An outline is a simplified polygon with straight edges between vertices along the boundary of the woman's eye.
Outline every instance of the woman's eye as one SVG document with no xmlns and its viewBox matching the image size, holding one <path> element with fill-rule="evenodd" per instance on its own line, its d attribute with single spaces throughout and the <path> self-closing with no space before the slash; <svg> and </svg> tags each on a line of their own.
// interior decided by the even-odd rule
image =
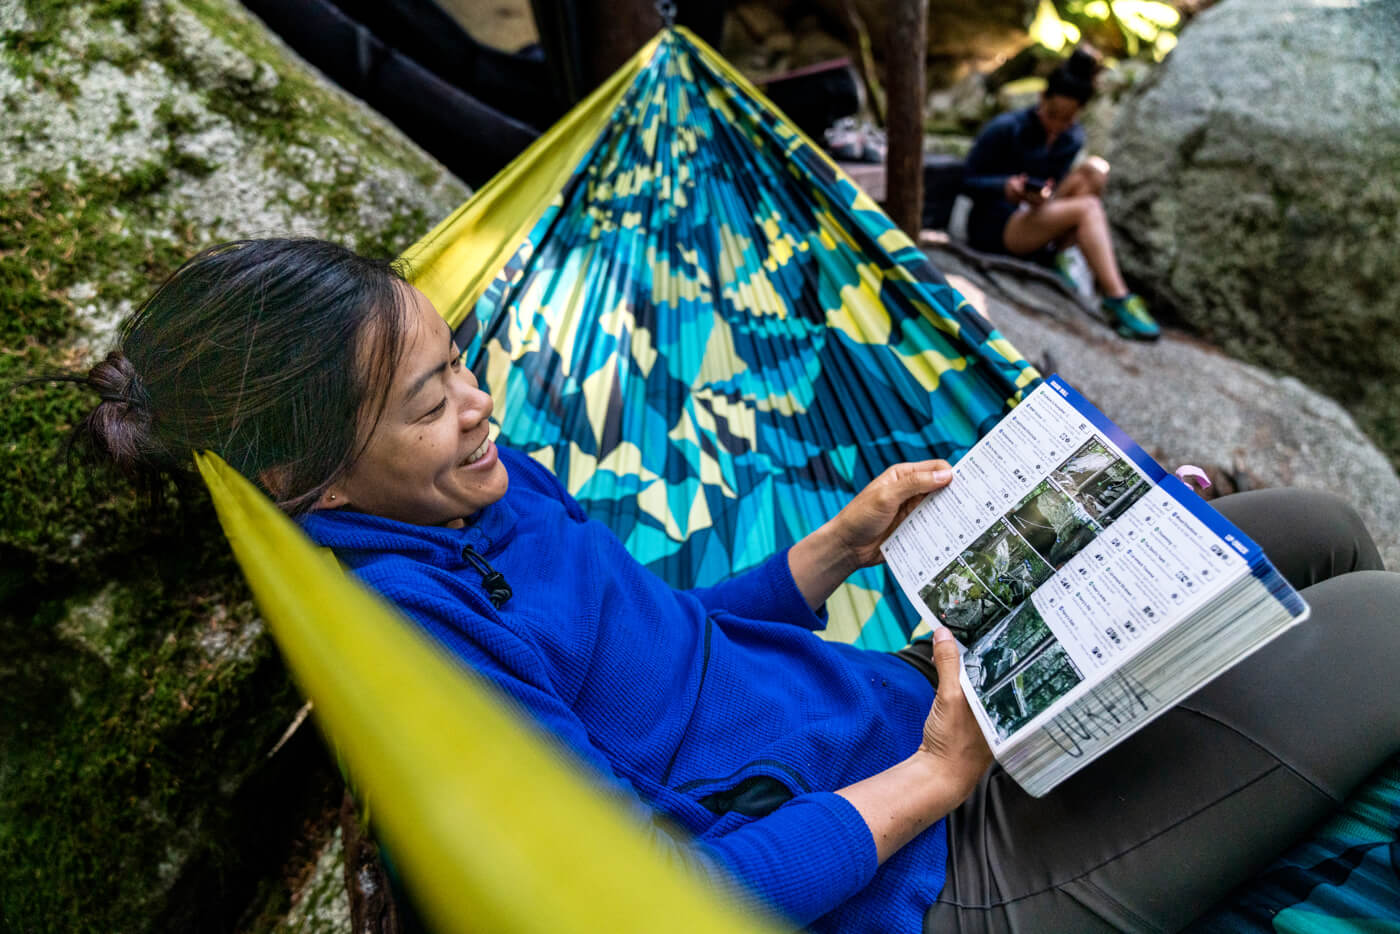
<svg viewBox="0 0 1400 934">
<path fill-rule="evenodd" d="M 446 404 L 446 400 L 445 398 L 441 401 L 424 415 L 422 419 L 426 420 L 434 418 L 445 410 Z"/>
</svg>

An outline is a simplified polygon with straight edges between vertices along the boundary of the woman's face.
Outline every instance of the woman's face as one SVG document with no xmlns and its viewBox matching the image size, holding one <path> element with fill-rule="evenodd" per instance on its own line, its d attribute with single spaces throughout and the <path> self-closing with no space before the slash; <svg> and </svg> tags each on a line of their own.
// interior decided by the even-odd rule
<svg viewBox="0 0 1400 934">
<path fill-rule="evenodd" d="M 465 519 L 502 498 L 508 487 L 507 472 L 489 435 L 489 417 L 494 406 L 489 395 L 480 389 L 473 374 L 461 363 L 448 326 L 421 291 L 403 284 L 407 307 L 402 355 L 394 369 L 384 408 L 364 450 L 351 469 L 327 490 L 318 504 L 320 508 L 348 507 L 362 512 L 419 525 L 461 526 Z"/>
<path fill-rule="evenodd" d="M 1037 110 L 1037 115 L 1048 137 L 1054 138 L 1066 131 L 1073 125 L 1079 114 L 1081 108 L 1079 103 L 1071 97 L 1057 94 L 1053 95 L 1043 95 Z"/>
</svg>

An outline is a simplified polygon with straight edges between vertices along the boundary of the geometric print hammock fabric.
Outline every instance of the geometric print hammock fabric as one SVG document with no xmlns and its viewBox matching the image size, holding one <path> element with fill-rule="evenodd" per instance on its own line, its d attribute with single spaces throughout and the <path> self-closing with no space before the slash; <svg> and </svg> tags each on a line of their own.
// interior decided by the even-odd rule
<svg viewBox="0 0 1400 934">
<path fill-rule="evenodd" d="M 1400 934 L 1400 757 L 1391 759 L 1341 806 L 1308 840 L 1292 849 L 1191 928 L 1192 934 L 1234 934 L 1259 931 L 1280 934 Z"/>
<path fill-rule="evenodd" d="M 494 396 L 502 439 L 550 467 L 591 516 L 608 525 L 638 559 L 676 587 L 708 584 L 755 565 L 818 526 L 888 464 L 937 456 L 956 460 L 1039 381 L 1039 373 L 955 291 L 876 205 L 719 57 L 681 29 L 659 36 L 582 158 L 476 299 L 453 323 L 464 359 Z M 883 650 L 902 645 L 919 620 L 881 568 L 861 571 L 830 600 L 828 636 Z"/>
</svg>

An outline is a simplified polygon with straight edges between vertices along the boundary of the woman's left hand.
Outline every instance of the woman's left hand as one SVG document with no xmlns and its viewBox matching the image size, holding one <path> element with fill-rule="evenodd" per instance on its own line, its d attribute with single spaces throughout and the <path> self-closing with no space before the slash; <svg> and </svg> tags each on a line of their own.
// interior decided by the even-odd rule
<svg viewBox="0 0 1400 934">
<path fill-rule="evenodd" d="M 929 460 L 921 462 L 896 464 L 887 469 L 859 493 L 830 523 L 832 534 L 849 556 L 853 569 L 874 565 L 881 561 L 880 547 L 892 532 L 927 495 L 947 485 L 952 480 L 952 469 L 945 460 Z"/>
</svg>

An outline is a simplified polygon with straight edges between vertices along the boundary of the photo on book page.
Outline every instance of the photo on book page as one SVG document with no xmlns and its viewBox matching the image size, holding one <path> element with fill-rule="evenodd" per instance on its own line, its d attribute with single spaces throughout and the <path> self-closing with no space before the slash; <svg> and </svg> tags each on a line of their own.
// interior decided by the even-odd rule
<svg viewBox="0 0 1400 934">
<path fill-rule="evenodd" d="M 1005 739 L 1081 682 L 1084 675 L 1070 658 L 1031 600 L 1027 599 L 995 628 L 987 632 L 964 653 L 963 660 L 968 679 L 987 713 L 1000 739 Z"/>
<path fill-rule="evenodd" d="M 1072 496 L 1079 505 L 1102 526 L 1108 525 L 1148 491 L 1153 486 L 1139 474 L 1130 463 L 1109 451 L 1098 437 L 1094 437 L 1051 473 L 1052 478 L 1059 489 Z"/>
</svg>

